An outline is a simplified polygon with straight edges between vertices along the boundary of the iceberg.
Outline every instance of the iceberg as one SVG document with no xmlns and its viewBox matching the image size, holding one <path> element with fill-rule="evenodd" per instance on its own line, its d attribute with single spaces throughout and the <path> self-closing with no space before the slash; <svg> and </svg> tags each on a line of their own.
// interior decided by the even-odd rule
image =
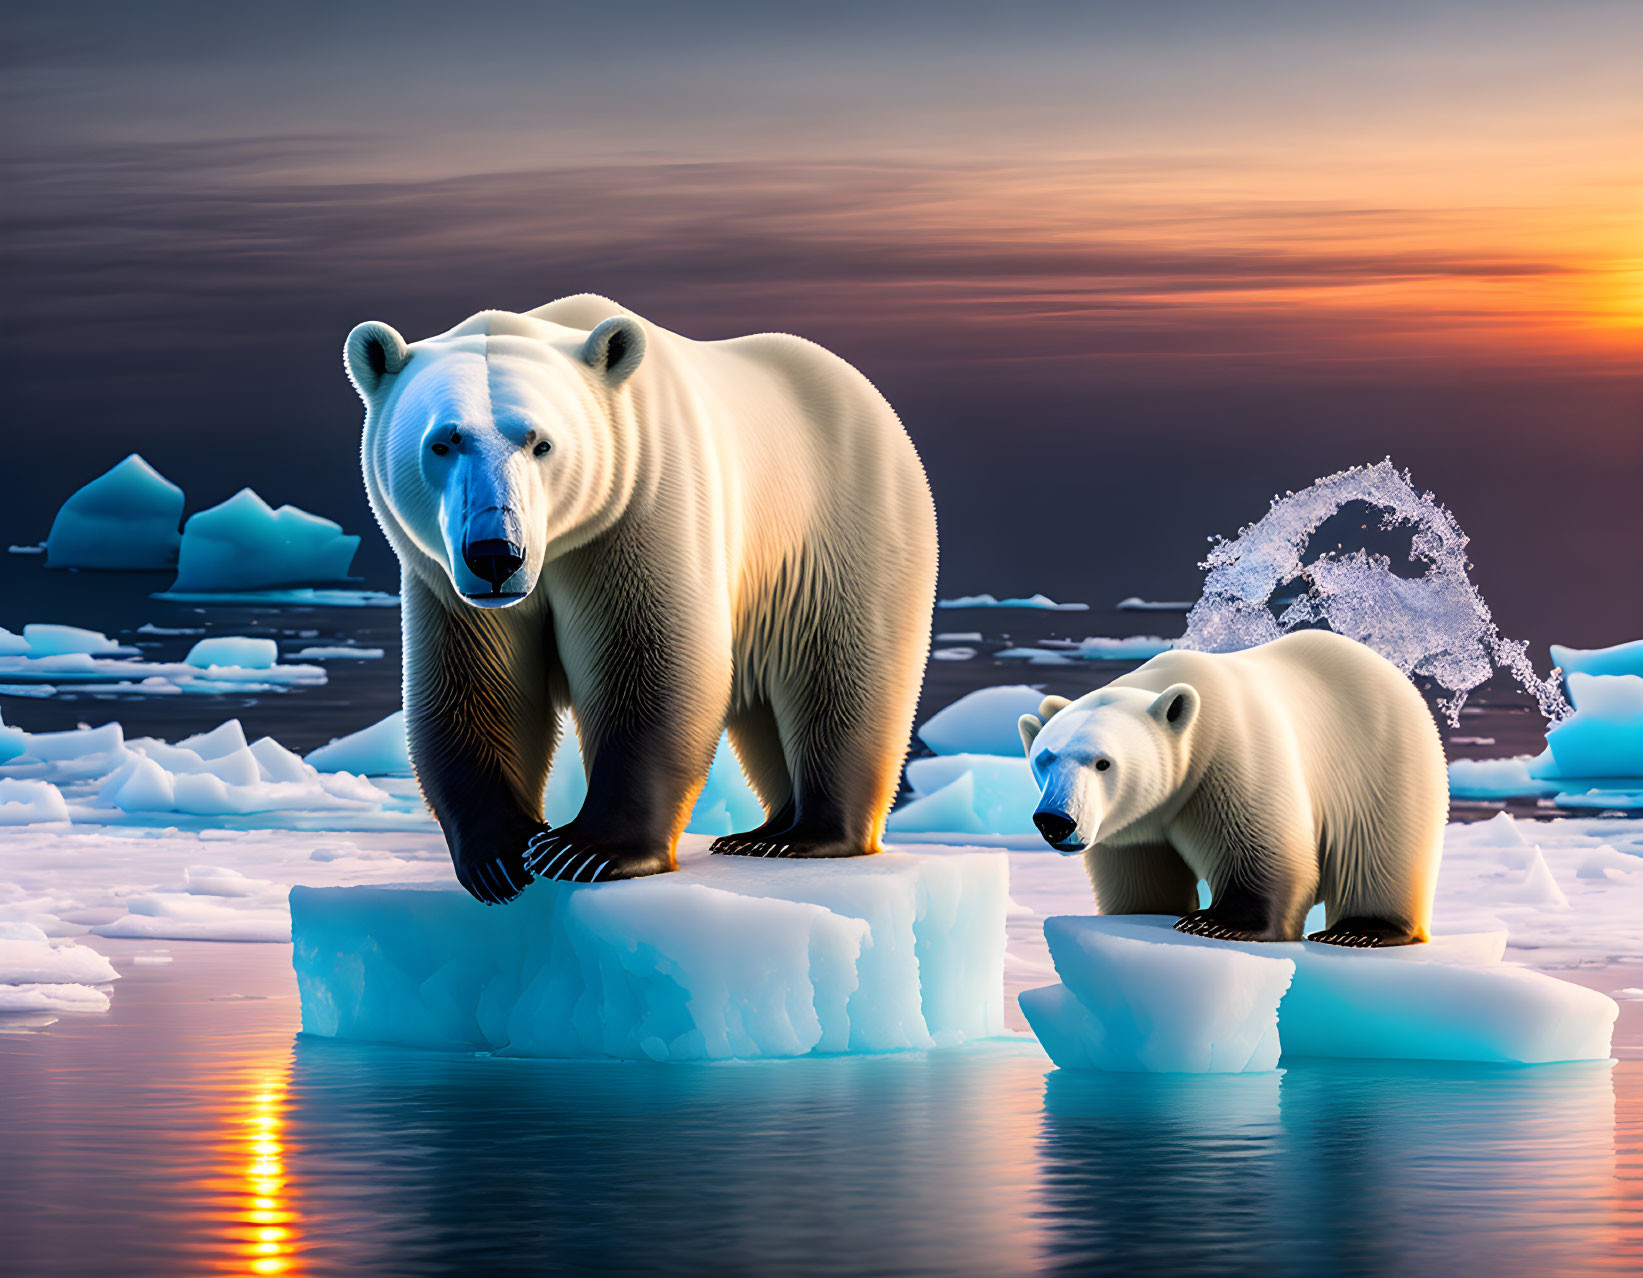
<svg viewBox="0 0 1643 1278">
<path fill-rule="evenodd" d="M 184 506 L 184 492 L 152 468 L 140 455 L 134 453 L 71 495 L 58 511 L 46 543 L 47 567 L 119 570 L 163 570 L 176 567 L 181 537 L 178 530 Z"/>
<path fill-rule="evenodd" d="M 1553 796 L 1560 807 L 1643 808 L 1643 789 L 1643 676 L 1632 674 L 1590 674 L 1577 671 L 1567 675 L 1567 686 L 1574 713 L 1550 726 L 1546 734 L 1547 747 L 1539 756 L 1518 756 L 1506 759 L 1456 760 L 1449 765 L 1451 794 L 1460 799 L 1489 799 L 1522 796 Z"/>
<path fill-rule="evenodd" d="M 1027 597 L 1015 597 L 1000 599 L 991 594 L 979 594 L 937 601 L 937 608 L 944 609 L 996 608 L 1052 611 L 1087 611 L 1090 606 L 1085 603 L 1059 603 L 1042 594 L 1037 594 Z"/>
<path fill-rule="evenodd" d="M 485 907 L 454 885 L 291 889 L 290 906 L 303 1031 L 310 1034 L 428 1048 L 525 1056 L 674 1061 L 741 1059 L 917 1049 L 962 1044 L 1003 1034 L 1003 972 L 1008 875 L 1004 856 L 984 852 L 932 856 L 886 853 L 858 860 L 781 864 L 699 856 L 669 875 L 596 886 L 538 881 L 506 907 Z"/>
<path fill-rule="evenodd" d="M 166 597 L 192 593 L 241 592 L 345 582 L 360 538 L 344 534 L 338 524 L 288 505 L 273 511 L 253 489 L 245 488 L 221 504 L 192 515 L 184 525 L 178 557 L 178 575 Z"/>
<path fill-rule="evenodd" d="M 1532 1064 L 1608 1058 L 1618 1005 L 1594 990 L 1501 961 L 1507 936 L 1502 932 L 1440 936 L 1423 945 L 1351 952 L 1311 942 L 1255 944 L 1216 941 L 1182 935 L 1165 916 L 1049 917 L 1044 930 L 1061 984 L 1023 992 L 1019 1005 L 1047 1051 L 1061 1067 L 1158 1072 L 1240 1072 L 1272 1069 L 1282 1057 L 1328 1057 L 1439 1060 Z"/>
<path fill-rule="evenodd" d="M 981 689 L 970 693 L 938 712 L 918 728 L 918 737 L 936 754 L 988 754 L 1014 757 L 1024 754 L 1017 723 L 1022 714 L 1036 713 L 1045 695 L 1040 689 L 1022 685 L 1007 685 Z"/>
<path fill-rule="evenodd" d="M 1576 649 L 1554 644 L 1550 648 L 1552 662 L 1567 676 L 1577 673 L 1589 675 L 1632 675 L 1643 676 L 1643 639 L 1608 647 L 1588 650 Z"/>
<path fill-rule="evenodd" d="M 108 995 L 98 987 L 119 979 L 119 974 L 104 955 L 89 947 L 71 942 L 55 946 L 44 930 L 25 921 L 0 922 L 0 1013 L 59 1011 L 104 1011 L 109 1005 Z"/>
</svg>

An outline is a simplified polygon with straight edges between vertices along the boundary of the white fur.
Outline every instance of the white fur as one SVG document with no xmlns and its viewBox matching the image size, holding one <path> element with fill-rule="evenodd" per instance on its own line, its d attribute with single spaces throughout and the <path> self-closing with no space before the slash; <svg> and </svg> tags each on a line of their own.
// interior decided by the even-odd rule
<svg viewBox="0 0 1643 1278">
<path fill-rule="evenodd" d="M 1168 652 L 1079 700 L 1052 699 L 1020 725 L 1042 797 L 1040 811 L 1070 818 L 1077 832 L 1059 850 L 1083 852 L 1103 913 L 1187 912 L 1191 885 L 1203 878 L 1217 898 L 1233 884 L 1267 906 L 1264 939 L 1294 939 L 1308 908 L 1322 899 L 1329 920 L 1369 918 L 1407 926 L 1410 940 L 1426 938 L 1448 799 L 1442 744 L 1426 704 L 1406 677 L 1368 647 L 1326 632 L 1309 630 L 1236 654 Z"/>
<path fill-rule="evenodd" d="M 870 852 L 893 794 L 927 648 L 937 549 L 933 505 L 918 457 L 890 406 L 858 371 L 813 343 L 778 333 L 699 343 L 651 324 L 607 299 L 580 294 L 524 314 L 484 311 L 439 336 L 407 345 L 385 324 L 361 325 L 347 343 L 347 366 L 368 407 L 361 453 L 372 507 L 421 596 L 418 626 L 462 623 L 493 673 L 477 686 L 488 713 L 509 726 L 473 729 L 521 791 L 539 790 L 537 748 L 524 738 L 552 730 L 536 720 L 545 706 L 569 701 L 595 754 L 603 737 L 655 735 L 653 747 L 684 780 L 670 820 L 675 838 L 726 719 L 745 766 L 771 808 L 828 794 L 852 811 L 850 838 Z M 406 676 L 416 754 L 416 722 L 471 713 L 454 702 L 477 695 L 452 670 L 456 658 L 417 655 L 408 639 Z M 526 560 L 498 593 L 464 564 L 463 547 L 476 528 L 505 527 Z M 418 714 L 409 699 L 436 682 L 446 688 Z M 504 675 L 521 688 L 511 699 L 496 687 Z M 583 812 L 596 823 L 618 814 Z"/>
</svg>

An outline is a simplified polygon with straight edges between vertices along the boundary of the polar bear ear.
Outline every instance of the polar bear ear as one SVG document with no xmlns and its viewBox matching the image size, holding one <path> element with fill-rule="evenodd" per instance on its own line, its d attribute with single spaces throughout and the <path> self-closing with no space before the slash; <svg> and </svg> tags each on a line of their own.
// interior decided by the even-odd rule
<svg viewBox="0 0 1643 1278">
<path fill-rule="evenodd" d="M 591 331 L 583 347 L 582 358 L 590 367 L 602 372 L 610 385 L 619 385 L 637 369 L 645 353 L 646 339 L 643 327 L 636 319 L 625 315 L 608 318 Z"/>
<path fill-rule="evenodd" d="M 368 404 L 374 399 L 386 377 L 400 372 L 410 358 L 408 347 L 399 333 L 388 325 L 375 320 L 357 325 L 346 338 L 344 353 L 347 372 L 357 391 Z"/>
<path fill-rule="evenodd" d="M 1018 721 L 1018 727 L 1025 751 L 1030 757 L 1034 742 L 1043 725 L 1039 717 L 1029 714 L 1023 714 Z"/>
<path fill-rule="evenodd" d="M 1046 697 L 1042 700 L 1038 709 L 1038 717 L 1043 720 L 1047 720 L 1064 709 L 1072 703 L 1070 699 L 1062 696 L 1054 695 Z"/>
<path fill-rule="evenodd" d="M 1149 708 L 1149 713 L 1160 723 L 1173 732 L 1183 732 L 1192 722 L 1199 711 L 1200 699 L 1198 692 L 1190 684 L 1178 683 L 1167 688 L 1159 694 Z"/>
</svg>

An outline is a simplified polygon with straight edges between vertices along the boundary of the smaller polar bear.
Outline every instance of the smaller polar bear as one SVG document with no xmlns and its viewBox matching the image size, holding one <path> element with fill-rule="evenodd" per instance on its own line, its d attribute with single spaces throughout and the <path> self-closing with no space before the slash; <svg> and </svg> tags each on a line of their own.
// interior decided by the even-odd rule
<svg viewBox="0 0 1643 1278">
<path fill-rule="evenodd" d="M 1307 939 L 1361 948 L 1427 941 L 1448 803 L 1447 774 L 1440 734 L 1421 696 L 1401 671 L 1367 647 L 1329 632 L 1305 630 L 1235 654 L 1169 651 L 1076 702 L 1052 696 L 1019 723 L 1041 800 L 1033 819 L 1046 840 L 1062 853 L 1082 852 L 1101 913 L 1179 913 L 1179 931 L 1241 942 L 1299 940 L 1309 907 L 1324 902 L 1327 928 Z M 1210 885 L 1212 904 L 1195 909 L 1200 878 Z"/>
</svg>

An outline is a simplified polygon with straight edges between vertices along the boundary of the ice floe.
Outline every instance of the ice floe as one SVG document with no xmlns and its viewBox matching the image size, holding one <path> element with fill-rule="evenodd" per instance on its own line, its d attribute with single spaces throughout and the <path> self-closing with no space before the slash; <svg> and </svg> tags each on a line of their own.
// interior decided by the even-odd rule
<svg viewBox="0 0 1643 1278">
<path fill-rule="evenodd" d="M 1174 647 L 1176 641 L 1158 636 L 1133 636 L 1129 637 L 1091 637 L 1078 641 L 1044 640 L 1039 645 L 1007 648 L 993 655 L 1000 659 L 1026 659 L 1029 663 L 1064 665 L 1076 662 L 1135 662 L 1147 660 Z"/>
<path fill-rule="evenodd" d="M 168 594 L 254 591 L 345 582 L 360 538 L 343 533 L 339 524 L 288 505 L 272 510 L 259 495 L 247 487 L 218 505 L 190 516 L 183 528 L 178 558 L 178 575 Z"/>
<path fill-rule="evenodd" d="M 115 570 L 164 570 L 176 567 L 181 536 L 179 530 L 184 503 L 183 491 L 161 475 L 138 454 L 133 454 L 71 495 L 57 512 L 45 546 L 47 566 L 54 568 L 81 568 Z"/>
<path fill-rule="evenodd" d="M 873 1052 L 957 1044 L 1002 1034 L 1006 867 L 1002 856 L 974 853 L 933 856 L 889 854 L 862 860 L 781 864 L 696 856 L 675 874 L 594 888 L 539 881 L 506 908 L 489 910 L 456 887 L 295 888 L 291 899 L 294 951 L 306 1033 L 416 1046 L 533 1056 L 679 1060 L 784 1057 L 818 1053 Z"/>
<path fill-rule="evenodd" d="M 1088 611 L 1088 603 L 1059 603 L 1042 594 L 1023 597 L 998 598 L 991 594 L 979 594 L 939 600 L 936 606 L 940 609 L 964 609 L 987 608 L 1040 610 L 1045 611 Z"/>
<path fill-rule="evenodd" d="M 277 662 L 277 646 L 272 639 L 226 636 L 201 639 L 182 662 L 154 662 L 143 659 L 139 648 L 123 644 L 98 631 L 57 624 L 31 623 L 18 635 L 0 628 L 0 683 L 25 696 L 28 689 L 47 695 L 73 695 L 73 690 L 143 695 L 262 693 L 323 684 L 328 680 L 323 666 Z"/>
<path fill-rule="evenodd" d="M 1537 1063 L 1607 1059 L 1618 1008 L 1612 999 L 1586 987 L 1501 961 L 1506 937 L 1503 933 L 1439 936 L 1426 945 L 1355 951 L 1314 943 L 1231 943 L 1181 935 L 1163 916 L 1051 917 L 1044 924 L 1050 952 L 1062 983 L 1021 994 L 1021 1007 L 1053 1060 L 1064 1067 L 1157 1072 L 1240 1072 L 1272 1069 L 1282 1057 L 1341 1057 Z"/>
<path fill-rule="evenodd" d="M 72 942 L 54 942 L 43 929 L 27 921 L 0 920 L 0 1029 L 14 1013 L 104 1011 L 109 1005 L 109 996 L 102 987 L 120 977 L 108 959 L 89 946 Z"/>
</svg>

